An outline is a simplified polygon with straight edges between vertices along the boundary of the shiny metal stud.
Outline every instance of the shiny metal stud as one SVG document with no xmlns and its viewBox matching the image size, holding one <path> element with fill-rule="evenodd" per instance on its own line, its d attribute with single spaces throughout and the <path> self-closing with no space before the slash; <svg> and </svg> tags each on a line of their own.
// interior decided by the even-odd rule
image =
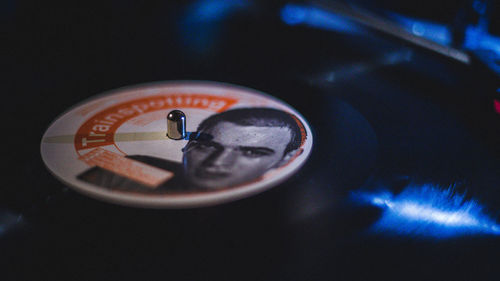
<svg viewBox="0 0 500 281">
<path fill-rule="evenodd" d="M 167 116 L 167 136 L 171 139 L 177 140 L 184 139 L 186 136 L 186 117 L 184 113 L 182 111 L 178 110 L 172 110 Z"/>
</svg>

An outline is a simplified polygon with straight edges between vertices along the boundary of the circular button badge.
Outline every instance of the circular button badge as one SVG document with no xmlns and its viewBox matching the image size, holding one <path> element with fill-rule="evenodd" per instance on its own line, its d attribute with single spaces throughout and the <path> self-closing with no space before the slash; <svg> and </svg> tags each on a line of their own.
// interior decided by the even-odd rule
<svg viewBox="0 0 500 281">
<path fill-rule="evenodd" d="M 248 88 L 215 82 L 162 82 L 124 88 L 105 93 L 74 107 L 52 123 L 43 136 L 41 144 L 41 155 L 48 169 L 59 179 L 77 191 L 98 199 L 124 205 L 153 208 L 184 208 L 214 205 L 243 198 L 266 190 L 288 178 L 304 164 L 310 154 L 313 142 L 310 127 L 302 116 L 287 104 L 271 96 Z"/>
</svg>

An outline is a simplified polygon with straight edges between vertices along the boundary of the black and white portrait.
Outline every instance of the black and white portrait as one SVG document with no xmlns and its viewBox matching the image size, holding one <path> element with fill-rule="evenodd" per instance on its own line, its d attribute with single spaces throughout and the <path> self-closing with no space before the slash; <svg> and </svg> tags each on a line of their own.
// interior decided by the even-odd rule
<svg viewBox="0 0 500 281">
<path fill-rule="evenodd" d="M 285 165 L 301 152 L 301 145 L 306 138 L 304 129 L 298 118 L 286 112 L 271 108 L 238 108 L 209 116 L 199 124 L 196 131 L 189 134 L 188 141 L 182 151 L 182 163 L 175 162 L 148 155 L 129 155 L 128 158 L 159 168 L 173 172 L 175 176 L 154 188 L 146 187 L 139 183 L 99 167 L 93 167 L 79 175 L 79 179 L 101 187 L 119 190 L 150 193 L 193 192 L 214 191 L 243 185 L 252 182 L 257 181 L 268 171 L 279 168 Z"/>
</svg>

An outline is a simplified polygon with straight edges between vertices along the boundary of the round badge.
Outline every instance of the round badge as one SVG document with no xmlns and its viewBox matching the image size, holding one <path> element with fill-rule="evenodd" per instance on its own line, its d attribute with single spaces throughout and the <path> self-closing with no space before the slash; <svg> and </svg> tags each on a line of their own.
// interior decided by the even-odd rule
<svg viewBox="0 0 500 281">
<path fill-rule="evenodd" d="M 43 136 L 41 146 L 42 159 L 50 171 L 63 182 L 78 191 L 95 198 L 123 205 L 154 208 L 183 208 L 213 205 L 243 198 L 263 191 L 287 179 L 305 163 L 311 151 L 313 141 L 310 128 L 304 118 L 287 104 L 275 98 L 252 89 L 222 83 L 189 81 L 185 82 L 163 82 L 124 88 L 108 92 L 74 107 L 53 122 Z"/>
</svg>

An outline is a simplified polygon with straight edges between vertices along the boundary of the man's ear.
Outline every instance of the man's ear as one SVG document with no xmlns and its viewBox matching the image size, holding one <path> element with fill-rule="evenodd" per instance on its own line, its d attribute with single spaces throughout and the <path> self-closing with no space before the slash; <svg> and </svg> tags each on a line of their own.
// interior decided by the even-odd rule
<svg viewBox="0 0 500 281">
<path fill-rule="evenodd" d="M 283 166 L 287 164 L 292 160 L 302 154 L 303 150 L 304 149 L 299 148 L 292 151 L 290 151 L 285 155 L 284 156 L 276 166 L 276 168 L 282 167 Z"/>
</svg>

